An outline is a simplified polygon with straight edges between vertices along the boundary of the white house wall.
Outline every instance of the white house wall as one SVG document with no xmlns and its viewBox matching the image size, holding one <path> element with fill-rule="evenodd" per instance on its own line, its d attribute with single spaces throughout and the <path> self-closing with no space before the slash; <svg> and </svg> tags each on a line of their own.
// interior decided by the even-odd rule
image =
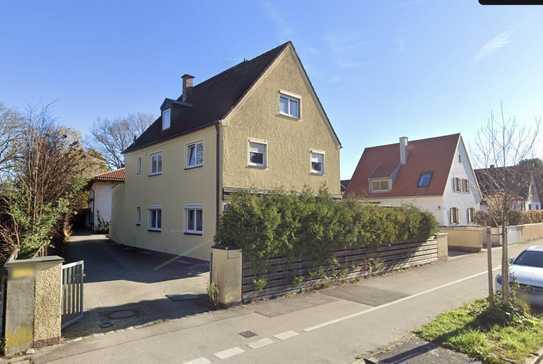
<svg viewBox="0 0 543 364">
<path fill-rule="evenodd" d="M 480 210 L 481 196 L 475 174 L 474 173 L 464 144 L 461 138 L 460 138 L 451 167 L 443 196 L 443 211 L 445 214 L 445 221 L 444 225 L 449 225 L 449 209 L 456 206 L 459 210 L 459 225 L 468 225 L 467 216 L 467 208 L 475 208 L 476 211 Z M 469 184 L 469 192 L 453 192 L 453 178 L 456 177 L 464 179 L 468 178 Z M 459 160 L 459 153 L 461 157 L 461 163 Z"/>
<path fill-rule="evenodd" d="M 404 205 L 412 205 L 422 210 L 432 213 L 440 225 L 445 225 L 448 221 L 446 211 L 444 211 L 442 206 L 443 202 L 442 196 L 421 196 L 417 197 L 412 197 L 389 198 L 377 199 L 373 198 L 369 200 L 372 202 L 378 202 L 379 205 L 386 206 L 398 207 Z"/>
<path fill-rule="evenodd" d="M 113 184 L 111 183 L 95 182 L 91 188 L 94 192 L 93 217 L 94 225 L 94 229 L 97 229 L 99 226 L 99 219 L 109 224 L 111 220 L 112 198 L 112 188 Z"/>
</svg>

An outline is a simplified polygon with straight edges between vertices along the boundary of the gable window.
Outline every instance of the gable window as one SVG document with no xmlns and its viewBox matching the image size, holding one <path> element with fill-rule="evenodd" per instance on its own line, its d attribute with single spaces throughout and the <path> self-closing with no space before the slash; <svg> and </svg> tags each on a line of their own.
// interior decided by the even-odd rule
<svg viewBox="0 0 543 364">
<path fill-rule="evenodd" d="M 370 182 L 370 192 L 386 192 L 390 190 L 390 186 L 388 178 L 383 180 L 375 180 Z"/>
<path fill-rule="evenodd" d="M 474 223 L 475 219 L 475 208 L 468 208 L 467 211 L 467 223 L 470 224 Z"/>
<path fill-rule="evenodd" d="M 139 207 L 136 207 L 137 220 L 136 225 L 141 225 L 142 216 L 141 213 L 141 207 L 137 206 Z"/>
<path fill-rule="evenodd" d="M 168 108 L 162 112 L 162 129 L 165 130 L 170 128 L 171 124 L 171 109 Z"/>
<path fill-rule="evenodd" d="M 141 175 L 142 173 L 142 158 L 140 157 L 138 157 L 137 164 L 137 175 Z"/>
<path fill-rule="evenodd" d="M 149 209 L 149 230 L 154 231 L 161 231 L 162 223 L 162 218 L 161 209 L 158 207 L 153 207 Z"/>
<path fill-rule="evenodd" d="M 468 179 L 462 179 L 462 192 L 469 192 L 469 184 Z"/>
<path fill-rule="evenodd" d="M 312 151 L 310 155 L 311 173 L 317 175 L 323 175 L 324 173 L 324 161 L 325 153 L 321 152 Z"/>
<path fill-rule="evenodd" d="M 420 188 L 428 187 L 430 185 L 433 173 L 430 171 L 426 172 L 423 172 L 419 177 L 419 179 L 417 183 L 417 187 Z"/>
<path fill-rule="evenodd" d="M 459 152 L 458 157 L 458 162 L 461 163 L 462 163 L 462 156 Z"/>
<path fill-rule="evenodd" d="M 198 142 L 187 145 L 186 154 L 186 168 L 192 168 L 199 167 L 203 165 L 203 155 L 204 147 L 203 142 Z"/>
<path fill-rule="evenodd" d="M 157 175 L 162 174 L 162 153 L 158 152 L 159 153 L 155 153 L 151 154 L 151 166 L 150 175 Z"/>
<path fill-rule="evenodd" d="M 266 168 L 267 164 L 267 145 L 265 142 L 249 141 L 248 165 L 253 167 Z"/>
<path fill-rule="evenodd" d="M 279 93 L 279 113 L 293 118 L 300 119 L 300 98 L 292 95 L 288 95 L 284 93 Z"/>
<path fill-rule="evenodd" d="M 450 207 L 449 217 L 450 223 L 453 224 L 458 224 L 459 222 L 458 208 L 454 207 L 452 207 L 451 209 Z"/>
<path fill-rule="evenodd" d="M 185 205 L 185 214 L 186 218 L 185 233 L 190 234 L 203 235 L 203 210 L 201 205 L 196 204 L 192 205 Z"/>
</svg>

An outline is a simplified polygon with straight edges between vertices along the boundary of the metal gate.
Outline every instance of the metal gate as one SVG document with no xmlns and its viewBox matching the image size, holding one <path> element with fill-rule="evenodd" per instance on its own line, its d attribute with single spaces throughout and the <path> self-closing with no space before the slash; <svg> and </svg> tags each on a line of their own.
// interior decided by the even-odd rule
<svg viewBox="0 0 543 364">
<path fill-rule="evenodd" d="M 83 260 L 71 263 L 62 265 L 62 329 L 77 321 L 83 316 L 83 306 L 84 262 Z"/>
</svg>

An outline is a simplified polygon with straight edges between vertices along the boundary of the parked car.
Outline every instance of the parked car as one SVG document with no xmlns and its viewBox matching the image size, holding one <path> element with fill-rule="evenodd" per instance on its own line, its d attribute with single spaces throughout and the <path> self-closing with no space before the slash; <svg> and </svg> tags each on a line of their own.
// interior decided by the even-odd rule
<svg viewBox="0 0 543 364">
<path fill-rule="evenodd" d="M 512 261 L 510 267 L 510 280 L 518 285 L 518 293 L 520 297 L 530 304 L 539 306 L 543 306 L 543 246 L 534 246 L 525 250 Z M 499 273 L 496 278 L 496 284 L 497 290 L 501 290 L 502 286 L 502 277 Z"/>
</svg>

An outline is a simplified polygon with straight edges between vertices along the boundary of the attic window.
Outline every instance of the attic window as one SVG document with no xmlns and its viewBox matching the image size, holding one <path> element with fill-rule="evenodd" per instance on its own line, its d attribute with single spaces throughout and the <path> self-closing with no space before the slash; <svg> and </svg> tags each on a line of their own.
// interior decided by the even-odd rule
<svg viewBox="0 0 543 364">
<path fill-rule="evenodd" d="M 296 96 L 292 94 L 288 94 L 282 91 L 279 95 L 279 110 L 280 114 L 296 119 L 300 119 L 300 99 L 302 98 Z"/>
<path fill-rule="evenodd" d="M 430 171 L 426 172 L 424 172 L 421 174 L 417 183 L 417 187 L 420 188 L 424 188 L 429 186 L 431 182 L 432 176 L 432 172 Z"/>
<path fill-rule="evenodd" d="M 165 130 L 170 128 L 171 122 L 171 109 L 168 108 L 162 112 L 162 129 Z"/>
<path fill-rule="evenodd" d="M 370 192 L 386 192 L 390 191 L 390 184 L 388 179 L 383 179 L 379 180 L 376 180 L 370 181 Z"/>
</svg>

